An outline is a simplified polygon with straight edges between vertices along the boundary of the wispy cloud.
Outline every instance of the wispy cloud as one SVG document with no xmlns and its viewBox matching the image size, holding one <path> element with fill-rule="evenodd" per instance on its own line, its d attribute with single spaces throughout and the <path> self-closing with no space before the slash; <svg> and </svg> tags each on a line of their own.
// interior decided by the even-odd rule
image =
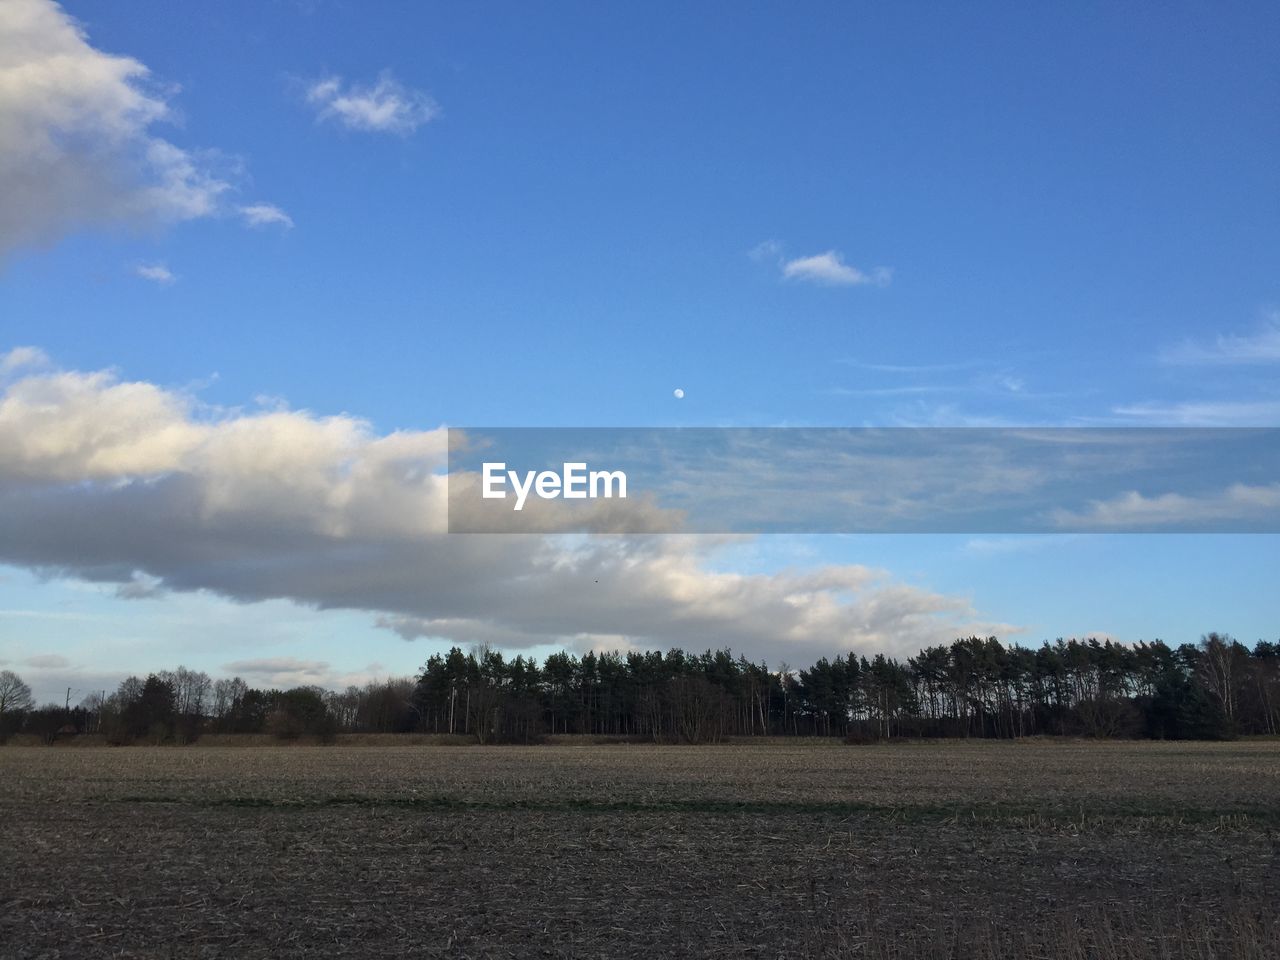
<svg viewBox="0 0 1280 960">
<path fill-rule="evenodd" d="M 45 654 L 28 657 L 23 661 L 24 665 L 34 669 L 65 669 L 71 665 L 69 660 L 62 656 L 54 654 Z"/>
<path fill-rule="evenodd" d="M 781 260 L 783 253 L 783 246 L 778 240 L 770 239 L 758 244 L 748 252 L 748 257 L 757 262 Z"/>
<path fill-rule="evenodd" d="M 810 256 L 790 258 L 786 257 L 784 245 L 776 239 L 768 239 L 756 245 L 747 254 L 750 259 L 759 263 L 776 263 L 782 279 L 828 286 L 856 286 L 863 285 L 886 286 L 892 281 L 891 268 L 880 266 L 867 270 L 846 263 L 840 251 L 832 250 Z"/>
<path fill-rule="evenodd" d="M 867 285 L 886 286 L 891 280 L 891 270 L 886 267 L 876 267 L 867 271 L 845 263 L 841 254 L 833 249 L 819 254 L 787 260 L 782 265 L 782 275 L 786 279 L 836 286 L 848 286 Z"/>
<path fill-rule="evenodd" d="M 1024 415 L 1014 418 L 1007 415 L 973 412 L 955 403 L 927 404 L 918 400 L 914 405 L 904 406 L 887 414 L 883 419 L 885 425 L 907 427 L 981 427 L 990 428 L 1021 427 L 1036 425 L 1047 425 L 1046 421 L 1036 422 Z"/>
<path fill-rule="evenodd" d="M 974 360 L 949 363 L 877 363 L 844 358 L 835 361 L 841 365 L 859 371 L 858 384 L 853 386 L 837 385 L 817 392 L 834 397 L 863 398 L 920 398 L 947 394 L 973 397 L 1004 404 L 1015 402 L 1024 413 L 1028 405 L 1061 397 L 1078 397 L 1078 393 L 1055 393 L 1029 389 L 1025 378 L 1008 370 L 981 369 L 992 365 L 984 361 Z M 903 417 L 912 423 L 921 421 L 922 410 L 895 411 L 895 421 Z M 982 419 L 987 426 L 997 422 L 987 417 Z M 923 420 L 931 423 L 933 418 L 926 411 Z M 941 422 L 951 423 L 949 416 Z M 891 411 L 880 410 L 881 416 Z"/>
<path fill-rule="evenodd" d="M 884 397 L 907 396 L 954 392 L 959 392 L 967 388 L 959 386 L 935 385 L 907 385 L 904 386 L 860 388 L 832 387 L 822 392 L 831 396 L 854 397 Z"/>
<path fill-rule="evenodd" d="M 351 130 L 371 132 L 386 132 L 407 135 L 439 116 L 440 108 L 434 99 L 424 92 L 408 88 L 393 78 L 389 71 L 384 71 L 374 84 L 346 84 L 340 76 L 327 77 L 312 83 L 306 93 L 306 100 L 316 108 L 320 119 L 333 121 Z"/>
<path fill-rule="evenodd" d="M 994 537 L 978 537 L 967 540 L 963 547 L 965 553 L 981 556 L 1002 556 L 1027 553 L 1059 548 L 1064 544 L 1076 538 L 1076 534 L 1053 534 L 1049 535 L 1013 535 Z"/>
<path fill-rule="evenodd" d="M 952 372 L 984 366 L 984 362 L 975 360 L 945 363 L 927 364 L 873 363 L 846 358 L 837 362 L 862 370 L 881 373 L 912 375 L 925 375 L 943 372 Z"/>
<path fill-rule="evenodd" d="M 261 677 L 273 681 L 286 676 L 295 682 L 304 684 L 318 682 L 329 674 L 331 665 L 328 661 L 308 660 L 291 657 L 274 657 L 234 661 L 224 665 L 224 670 L 233 675 L 245 675 L 255 678 Z"/>
<path fill-rule="evenodd" d="M 175 282 L 177 278 L 164 263 L 160 263 L 139 265 L 135 269 L 135 275 L 141 278 L 160 285 L 169 285 Z"/>
<path fill-rule="evenodd" d="M 1165 403 L 1145 402 L 1113 407 L 1113 415 L 1126 421 L 1150 425 L 1223 427 L 1272 426 L 1280 425 L 1280 400 L 1258 400 L 1254 401 L 1196 401 Z"/>
<path fill-rule="evenodd" d="M 39 609 L 0 609 L 0 617 L 40 620 L 87 622 L 93 622 L 99 619 L 98 615 L 65 611 L 54 611 Z"/>
<path fill-rule="evenodd" d="M 257 203 L 239 207 L 238 212 L 247 225 L 256 228 L 277 225 L 289 230 L 294 226 L 294 222 L 288 214 L 277 206 L 267 203 Z"/>
<path fill-rule="evenodd" d="M 1244 522 L 1273 517 L 1280 508 L 1280 483 L 1265 485 L 1234 484 L 1219 492 L 1196 496 L 1175 493 L 1147 496 L 1137 491 L 1129 491 L 1112 499 L 1091 501 L 1086 509 L 1079 511 L 1060 509 L 1053 512 L 1053 520 L 1060 527 L 1071 529 L 1131 529 L 1143 527 L 1157 528 L 1202 523 L 1206 521 L 1233 521 Z"/>
<path fill-rule="evenodd" d="M 370 663 L 363 670 L 344 672 L 337 670 L 327 661 L 302 659 L 291 657 L 266 658 L 234 661 L 224 665 L 223 670 L 229 674 L 248 677 L 254 684 L 280 688 L 315 685 L 335 689 L 341 689 L 350 685 L 358 685 L 371 681 L 384 673 L 385 669 L 381 663 Z"/>
<path fill-rule="evenodd" d="M 1178 365 L 1234 365 L 1280 363 L 1280 313 L 1272 313 L 1256 333 L 1244 335 L 1236 334 L 1220 335 L 1209 344 L 1186 341 L 1163 350 L 1158 357 L 1162 362 Z"/>
<path fill-rule="evenodd" d="M 0 377 L 4 376 L 22 369 L 37 368 L 48 366 L 50 362 L 48 356 L 39 348 L 27 346 L 20 346 L 0 355 Z"/>
</svg>

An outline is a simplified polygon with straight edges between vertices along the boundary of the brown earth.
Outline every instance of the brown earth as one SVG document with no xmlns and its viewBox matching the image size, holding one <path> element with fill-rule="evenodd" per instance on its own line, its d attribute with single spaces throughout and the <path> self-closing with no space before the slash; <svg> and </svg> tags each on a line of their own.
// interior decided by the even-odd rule
<svg viewBox="0 0 1280 960">
<path fill-rule="evenodd" d="M 696 747 L 622 745 L 575 747 L 141 747 L 110 749 L 0 748 L 0 955 L 11 957 L 423 956 L 428 957 L 1280 957 L 1280 741 L 1221 744 L 1035 742 L 847 746 L 818 742 Z"/>
</svg>

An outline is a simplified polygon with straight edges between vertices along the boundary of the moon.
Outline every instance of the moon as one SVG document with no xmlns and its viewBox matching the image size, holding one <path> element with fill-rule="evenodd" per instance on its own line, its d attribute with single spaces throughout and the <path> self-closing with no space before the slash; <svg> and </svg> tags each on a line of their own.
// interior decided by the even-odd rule
<svg viewBox="0 0 1280 960">
<path fill-rule="evenodd" d="M 676 388 L 673 392 L 673 396 L 677 399 L 683 399 L 685 395 L 684 390 L 680 388 Z"/>
</svg>

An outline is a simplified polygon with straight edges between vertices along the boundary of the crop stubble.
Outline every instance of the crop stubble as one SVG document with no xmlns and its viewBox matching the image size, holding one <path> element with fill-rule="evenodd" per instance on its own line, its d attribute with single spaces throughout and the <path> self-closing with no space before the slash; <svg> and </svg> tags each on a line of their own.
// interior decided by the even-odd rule
<svg viewBox="0 0 1280 960">
<path fill-rule="evenodd" d="M 919 956 L 1186 957 L 1280 955 L 1275 909 L 1280 877 L 1280 743 L 1194 744 L 1044 742 L 846 746 L 808 742 L 706 747 L 599 746 L 530 748 L 372 747 L 0 748 L 1 883 L 0 950 L 13 957 L 317 955 L 522 956 Z"/>
</svg>

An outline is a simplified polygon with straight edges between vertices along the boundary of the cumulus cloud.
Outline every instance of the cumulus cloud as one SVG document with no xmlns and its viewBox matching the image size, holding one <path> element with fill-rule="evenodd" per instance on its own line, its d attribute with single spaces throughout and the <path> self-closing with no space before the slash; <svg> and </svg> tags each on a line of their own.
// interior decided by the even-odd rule
<svg viewBox="0 0 1280 960">
<path fill-rule="evenodd" d="M 169 285 L 176 281 L 177 278 L 164 263 L 160 263 L 154 264 L 143 264 L 135 268 L 135 275 L 141 278 L 160 285 Z"/>
<path fill-rule="evenodd" d="M 290 230 L 294 225 L 292 218 L 280 208 L 274 205 L 266 203 L 259 203 L 239 207 L 239 213 L 246 224 L 256 228 L 277 225 Z"/>
<path fill-rule="evenodd" d="M 316 108 L 319 119 L 335 122 L 350 130 L 370 132 L 388 132 L 403 135 L 410 134 L 439 115 L 439 105 L 424 92 L 407 88 L 393 78 L 389 71 L 384 71 L 373 84 L 348 84 L 340 77 L 328 77 L 312 83 L 306 91 L 306 100 Z"/>
<path fill-rule="evenodd" d="M 91 46 L 82 27 L 51 0 L 5 0 L 0 5 L 0 257 L 20 247 L 49 242 L 78 227 L 123 223 L 172 223 L 220 214 L 233 188 L 213 156 L 184 150 L 156 134 L 155 126 L 174 117 L 168 102 L 174 90 L 155 84 L 146 65 L 131 57 L 106 53 Z"/>
<path fill-rule="evenodd" d="M 782 274 L 785 279 L 802 281 L 825 285 L 844 286 L 870 285 L 883 286 L 891 281 L 891 271 L 885 267 L 878 267 L 865 271 L 844 262 L 842 255 L 838 251 L 830 250 L 820 254 L 788 260 L 782 264 Z"/>
<path fill-rule="evenodd" d="M 1236 365 L 1280 363 L 1280 312 L 1271 314 L 1261 328 L 1254 333 L 1246 335 L 1232 334 L 1218 336 L 1213 342 L 1207 344 L 1188 341 L 1166 349 L 1160 355 L 1161 360 L 1170 364 Z"/>
<path fill-rule="evenodd" d="M 866 271 L 846 263 L 840 251 L 832 250 L 810 256 L 789 258 L 785 254 L 784 244 L 775 239 L 769 239 L 758 244 L 748 252 L 749 258 L 758 263 L 776 263 L 783 279 L 829 286 L 856 286 L 863 285 L 886 286 L 893 280 L 891 268 L 880 266 Z"/>
<path fill-rule="evenodd" d="M 101 372 L 53 371 L 20 378 L 0 392 L 0 562 L 144 590 L 207 590 L 242 602 L 283 598 L 311 606 L 372 611 L 398 635 L 517 648 L 546 643 L 582 647 L 621 637 L 638 646 L 729 646 L 755 657 L 812 656 L 853 648 L 902 652 L 971 632 L 1008 632 L 1011 627 L 982 620 L 963 597 L 941 595 L 897 582 L 885 572 L 857 565 L 747 575 L 714 569 L 722 539 L 669 535 L 588 538 L 538 534 L 465 536 L 447 534 L 447 430 L 377 433 L 361 419 L 281 409 L 250 413 L 206 410 L 187 394 Z"/>
</svg>

